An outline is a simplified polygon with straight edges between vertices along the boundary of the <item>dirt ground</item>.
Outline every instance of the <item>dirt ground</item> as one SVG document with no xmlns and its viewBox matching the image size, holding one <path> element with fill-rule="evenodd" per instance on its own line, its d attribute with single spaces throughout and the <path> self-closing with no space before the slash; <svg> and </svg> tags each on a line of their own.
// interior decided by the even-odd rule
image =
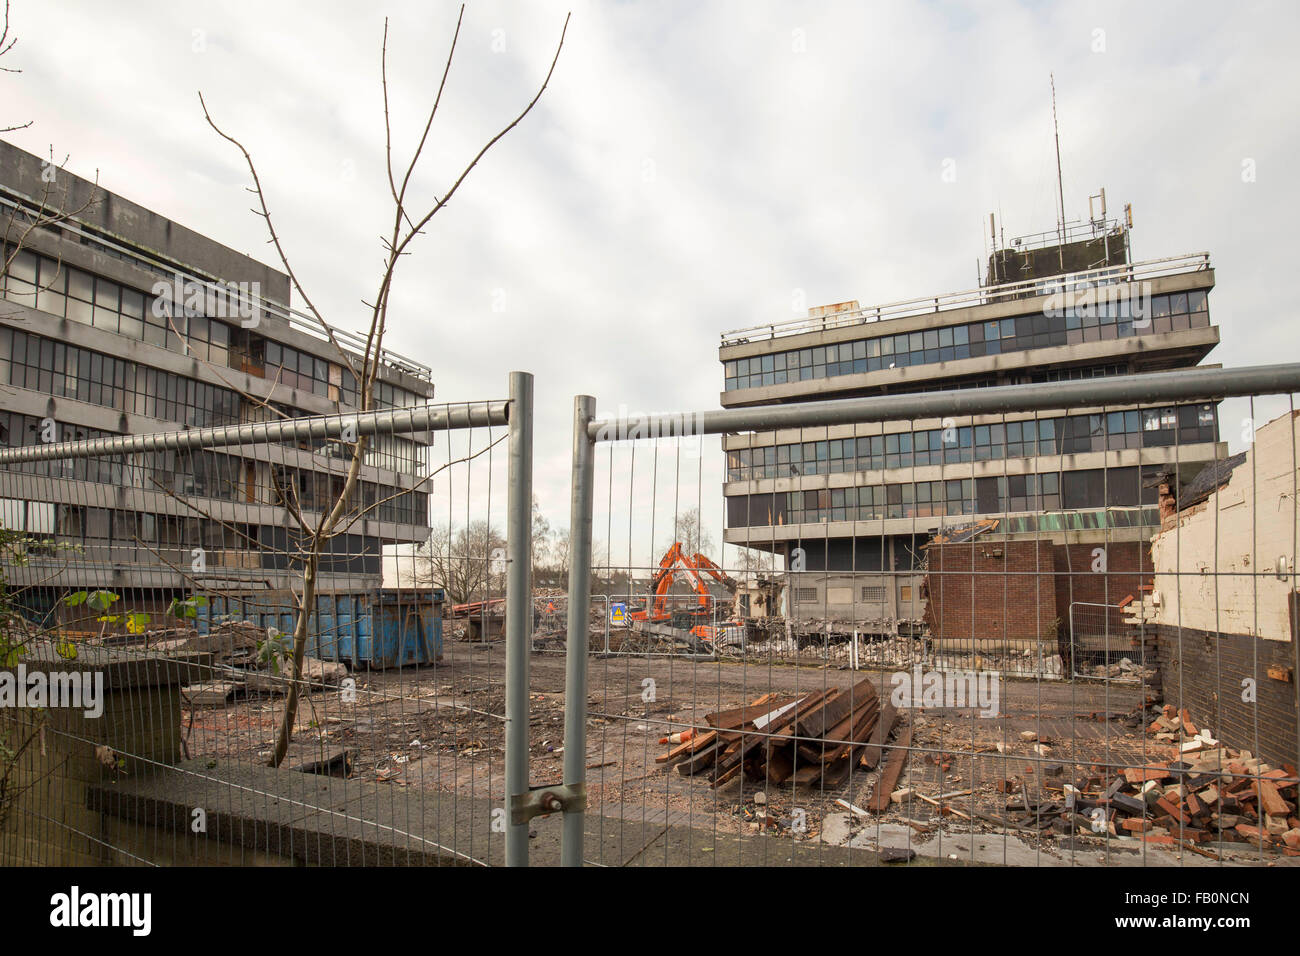
<svg viewBox="0 0 1300 956">
<path fill-rule="evenodd" d="M 745 704 L 770 691 L 794 696 L 871 677 L 883 697 L 890 695 L 891 671 L 852 671 L 839 666 L 615 656 L 590 658 L 587 745 L 588 809 L 614 828 L 620 821 L 697 827 L 707 831 L 844 843 L 888 824 L 920 840 L 947 833 L 1011 834 L 1032 851 L 1076 849 L 1089 840 L 1010 823 L 1006 811 L 1020 801 L 1059 798 L 1067 782 L 1113 778 L 1118 769 L 1170 756 L 1152 743 L 1136 713 L 1149 689 L 1119 682 L 1002 680 L 997 716 L 982 716 L 973 709 L 917 709 L 905 711 L 913 726 L 912 750 L 900 784 L 948 805 L 948 811 L 917 799 L 872 817 L 847 812 L 837 798 L 859 806 L 871 795 L 880 771 L 857 771 L 838 789 L 772 786 L 738 777 L 715 791 L 706 776 L 688 777 L 654 759 L 670 748 L 659 739 L 692 726 L 706 727 L 705 714 Z M 504 648 L 499 641 L 483 644 L 447 639 L 442 663 L 435 666 L 354 673 L 355 688 L 320 690 L 304 696 L 290 762 L 347 753 L 349 776 L 405 788 L 504 798 Z M 283 709 L 283 698 L 255 696 L 186 713 L 189 755 L 266 763 Z M 562 782 L 565 660 L 561 648 L 530 655 L 531 780 L 535 786 Z"/>
</svg>

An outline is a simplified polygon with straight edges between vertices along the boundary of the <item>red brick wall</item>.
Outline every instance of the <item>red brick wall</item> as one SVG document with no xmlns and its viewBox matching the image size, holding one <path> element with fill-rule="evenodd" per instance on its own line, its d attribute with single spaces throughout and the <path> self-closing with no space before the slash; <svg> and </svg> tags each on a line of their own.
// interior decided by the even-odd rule
<svg viewBox="0 0 1300 956">
<path fill-rule="evenodd" d="M 1055 549 L 1051 544 L 1035 541 L 987 542 L 979 541 L 930 546 L 925 619 L 934 638 L 958 640 L 969 639 L 1037 640 L 1051 633 L 1051 623 L 1057 618 Z"/>
<path fill-rule="evenodd" d="M 929 598 L 924 616 L 933 636 L 943 639 L 989 639 L 1034 640 L 1050 636 L 1059 617 L 1061 638 L 1068 634 L 1070 602 L 1116 605 L 1129 594 L 1140 600 L 1142 583 L 1150 584 L 1151 569 L 1148 545 L 1137 541 L 1106 544 L 1106 572 L 1093 572 L 1095 544 L 1056 545 L 1045 541 L 976 541 L 930 546 L 927 582 Z M 1112 628 L 1122 630 L 1122 612 L 1110 612 Z"/>
<path fill-rule="evenodd" d="M 1057 571 L 1056 584 L 1056 603 L 1062 622 L 1063 633 L 1069 633 L 1069 609 L 1072 602 L 1117 605 L 1130 595 L 1138 602 L 1142 598 L 1141 585 L 1152 583 L 1152 569 L 1149 545 L 1142 542 L 1113 542 L 1108 544 L 1083 544 L 1055 545 Z M 1105 573 L 1093 572 L 1094 550 L 1105 547 Z M 1122 630 L 1122 612 L 1110 612 L 1110 623 L 1113 629 Z M 1087 612 L 1094 616 L 1100 612 L 1095 608 Z"/>
</svg>

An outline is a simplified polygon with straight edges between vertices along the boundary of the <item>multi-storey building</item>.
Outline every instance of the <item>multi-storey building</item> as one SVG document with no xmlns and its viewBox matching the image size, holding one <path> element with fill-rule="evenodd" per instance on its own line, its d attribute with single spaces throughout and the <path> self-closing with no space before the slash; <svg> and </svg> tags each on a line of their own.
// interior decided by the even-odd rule
<svg viewBox="0 0 1300 956">
<path fill-rule="evenodd" d="M 924 545 L 942 529 L 996 517 L 998 537 L 1075 545 L 1128 543 L 1137 561 L 1158 521 L 1153 476 L 1175 464 L 1185 482 L 1207 461 L 1225 457 L 1213 404 L 1160 408 L 1104 407 L 798 429 L 726 436 L 726 542 L 788 557 L 802 547 L 806 572 L 792 575 L 786 612 L 793 616 L 852 620 L 865 630 L 892 631 L 921 622 Z M 1182 368 L 1199 364 L 1220 340 L 1207 306 L 1215 276 L 1206 253 L 1131 263 L 1126 225 L 1104 221 L 1017 241 L 989 256 L 987 282 L 977 289 L 864 308 L 854 302 L 814 309 L 804 318 L 723 333 L 719 356 L 726 372 L 721 404 L 729 407 L 1087 378 Z"/>
<path fill-rule="evenodd" d="M 0 445 L 13 446 L 348 412 L 359 405 L 356 379 L 317 322 L 291 310 L 288 276 L 93 184 L 51 167 L 36 156 L 0 142 L 0 221 L 9 223 L 6 252 L 11 252 L 40 204 L 75 213 L 71 219 L 28 233 L 4 277 L 0 307 Z M 195 548 L 203 550 L 201 586 L 210 593 L 256 596 L 262 605 L 288 607 L 296 526 L 285 504 L 294 495 L 309 519 L 341 490 L 349 452 L 338 445 L 261 445 L 183 452 L 160 451 L 112 457 L 41 462 L 0 468 L 0 524 L 67 545 L 39 574 L 28 572 L 23 600 L 49 606 L 68 588 L 100 588 L 130 595 L 132 608 L 165 609 L 171 598 L 194 591 Z M 347 595 L 380 587 L 383 545 L 422 542 L 428 537 L 425 443 L 413 435 L 379 435 L 370 442 L 355 509 L 376 506 L 332 542 L 319 582 L 322 595 Z M 384 350 L 375 392 L 377 408 L 423 404 L 433 395 L 429 368 Z M 359 349 L 360 337 L 340 332 L 343 347 Z"/>
</svg>

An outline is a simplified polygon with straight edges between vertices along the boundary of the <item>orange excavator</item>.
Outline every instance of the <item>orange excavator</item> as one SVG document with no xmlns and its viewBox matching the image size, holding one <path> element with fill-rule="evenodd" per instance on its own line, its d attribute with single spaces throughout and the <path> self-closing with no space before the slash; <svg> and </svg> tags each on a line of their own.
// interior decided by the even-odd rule
<svg viewBox="0 0 1300 956">
<path fill-rule="evenodd" d="M 705 572 L 734 595 L 739 584 L 710 559 L 699 553 L 687 555 L 680 542 L 675 542 L 660 561 L 659 568 L 650 584 L 646 608 L 629 613 L 628 617 L 634 629 L 657 631 L 661 627 L 688 631 L 693 637 L 710 642 L 726 637 L 743 638 L 744 623 L 733 621 L 716 624 L 714 620 L 714 598 L 700 573 Z M 667 606 L 669 592 L 679 571 L 684 572 L 699 598 L 695 607 L 670 611 Z"/>
</svg>

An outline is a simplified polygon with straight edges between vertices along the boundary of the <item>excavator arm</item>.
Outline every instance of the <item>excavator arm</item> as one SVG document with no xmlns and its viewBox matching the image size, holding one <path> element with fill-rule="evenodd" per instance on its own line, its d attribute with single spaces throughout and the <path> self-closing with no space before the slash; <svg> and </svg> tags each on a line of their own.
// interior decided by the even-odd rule
<svg viewBox="0 0 1300 956">
<path fill-rule="evenodd" d="M 732 594 L 736 592 L 739 586 L 738 582 L 707 557 L 699 552 L 691 556 L 696 566 L 706 571 Z"/>
</svg>

